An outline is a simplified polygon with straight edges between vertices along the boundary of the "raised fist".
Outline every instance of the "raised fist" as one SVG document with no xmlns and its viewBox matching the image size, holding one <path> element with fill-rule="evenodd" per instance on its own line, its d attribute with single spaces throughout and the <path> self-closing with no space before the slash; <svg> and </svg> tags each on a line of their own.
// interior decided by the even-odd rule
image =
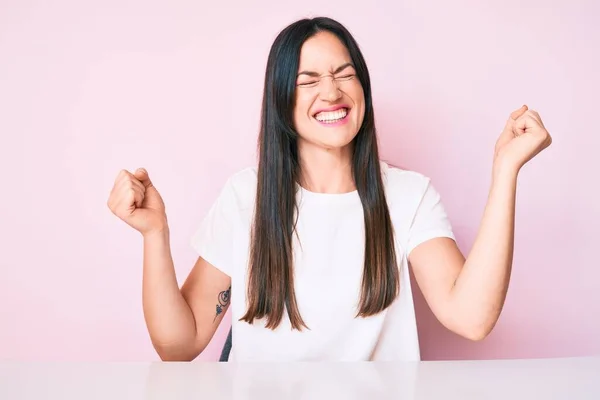
<svg viewBox="0 0 600 400">
<path fill-rule="evenodd" d="M 133 174 L 126 170 L 120 171 L 116 178 L 107 203 L 110 210 L 118 217 L 132 227 L 144 235 L 151 232 L 161 230 L 165 228 L 167 224 L 167 220 L 164 203 L 160 195 L 157 190 L 153 185 L 146 170 L 142 168 L 138 168 Z"/>
</svg>

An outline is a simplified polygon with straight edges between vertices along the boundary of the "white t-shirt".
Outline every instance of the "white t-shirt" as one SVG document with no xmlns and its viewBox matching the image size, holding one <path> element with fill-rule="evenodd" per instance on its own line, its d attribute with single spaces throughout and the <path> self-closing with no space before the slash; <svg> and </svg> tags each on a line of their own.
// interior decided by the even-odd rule
<svg viewBox="0 0 600 400">
<path fill-rule="evenodd" d="M 355 317 L 360 295 L 364 257 L 364 220 L 362 204 L 356 191 L 343 194 L 321 194 L 301 189 L 298 194 L 299 211 L 297 228 L 302 246 L 294 246 L 295 293 L 300 314 L 309 328 L 301 331 L 293 330 L 285 313 L 281 324 L 274 330 L 265 328 L 264 320 L 255 321 L 252 325 L 239 320 L 246 312 L 246 286 L 251 228 L 257 184 L 257 168 L 247 168 L 233 175 L 227 182 L 191 241 L 193 248 L 207 261 L 232 278 L 231 303 L 233 344 L 229 361 L 317 361 L 420 360 L 420 355 L 416 321 L 407 260 L 408 254 L 420 243 L 436 237 L 448 237 L 454 239 L 452 229 L 439 196 L 428 178 L 418 173 L 395 168 L 381 161 L 386 196 L 393 225 L 400 272 L 400 295 L 388 309 L 372 317 Z"/>
</svg>

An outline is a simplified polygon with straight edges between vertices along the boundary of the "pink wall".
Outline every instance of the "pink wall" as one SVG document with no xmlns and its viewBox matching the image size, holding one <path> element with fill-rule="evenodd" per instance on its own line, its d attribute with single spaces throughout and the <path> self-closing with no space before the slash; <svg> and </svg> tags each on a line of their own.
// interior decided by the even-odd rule
<svg viewBox="0 0 600 400">
<path fill-rule="evenodd" d="M 101 2 L 4 0 L 0 5 L 0 169 L 2 188 L 0 215 L 0 359 L 49 360 L 157 360 L 147 336 L 141 305 L 141 237 L 110 214 L 105 202 L 118 169 L 145 166 L 165 199 L 172 228 L 173 253 L 180 282 L 188 274 L 195 257 L 188 240 L 228 174 L 253 162 L 263 73 L 269 46 L 277 31 L 297 17 L 320 14 L 331 15 L 347 25 L 362 46 L 371 71 L 383 155 L 392 162 L 430 175 L 442 194 L 463 251 L 469 251 L 486 199 L 493 146 L 509 112 L 524 103 L 540 112 L 554 139 L 552 147 L 524 169 L 520 178 L 514 272 L 505 310 L 494 333 L 482 343 L 469 343 L 441 329 L 418 294 L 417 303 L 424 359 L 537 357 L 600 354 L 600 265 L 598 258 L 600 211 L 597 150 L 600 146 L 597 124 L 600 62 L 600 8 L 595 1 L 391 1 L 365 8 L 365 1 L 304 1 L 292 6 L 275 0 L 255 2 L 161 2 L 111 0 Z M 216 359 L 229 321 L 221 329 L 201 359 Z"/>
</svg>

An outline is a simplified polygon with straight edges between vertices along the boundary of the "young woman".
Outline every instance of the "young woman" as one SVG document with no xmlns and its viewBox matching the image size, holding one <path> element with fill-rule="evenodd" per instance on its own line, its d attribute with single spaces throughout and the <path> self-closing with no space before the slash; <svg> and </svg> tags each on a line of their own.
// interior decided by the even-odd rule
<svg viewBox="0 0 600 400">
<path fill-rule="evenodd" d="M 466 259 L 458 248 L 440 198 L 428 178 L 418 173 L 394 168 L 379 159 L 369 72 L 355 39 L 340 23 L 328 18 L 298 20 L 283 30 L 274 41 L 267 62 L 260 134 L 258 167 L 243 169 L 228 180 L 191 241 L 200 256 L 182 287 L 178 288 L 170 249 L 169 230 L 163 201 L 145 169 L 119 172 L 107 203 L 114 213 L 144 236 L 143 289 L 144 314 L 153 345 L 163 360 L 192 360 L 207 346 L 231 302 L 233 322 L 233 345 L 230 361 L 354 360 L 419 360 L 419 348 L 408 268 L 410 263 L 418 284 L 435 316 L 448 329 L 471 340 L 481 340 L 493 329 L 503 306 L 512 264 L 515 197 L 518 172 L 524 164 L 552 142 L 538 114 L 524 106 L 511 114 L 496 144 L 489 198 L 473 248 Z"/>
</svg>

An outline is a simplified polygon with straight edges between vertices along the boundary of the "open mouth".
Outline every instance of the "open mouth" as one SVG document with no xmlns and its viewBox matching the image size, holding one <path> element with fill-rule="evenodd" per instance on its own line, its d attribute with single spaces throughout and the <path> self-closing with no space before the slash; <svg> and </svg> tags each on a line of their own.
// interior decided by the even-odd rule
<svg viewBox="0 0 600 400">
<path fill-rule="evenodd" d="M 338 123 L 344 121 L 347 117 L 349 113 L 350 109 L 345 107 L 332 111 L 326 111 L 320 112 L 314 115 L 314 118 L 319 122 L 323 124 L 333 124 Z"/>
</svg>

